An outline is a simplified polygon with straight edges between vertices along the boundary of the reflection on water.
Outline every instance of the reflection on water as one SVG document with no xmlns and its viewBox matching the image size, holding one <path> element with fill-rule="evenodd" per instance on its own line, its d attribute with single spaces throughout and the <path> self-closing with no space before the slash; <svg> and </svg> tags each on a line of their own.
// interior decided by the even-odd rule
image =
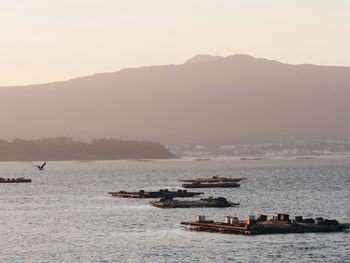
<svg viewBox="0 0 350 263">
<path fill-rule="evenodd" d="M 179 223 L 183 220 L 192 220 L 196 214 L 202 214 L 216 220 L 222 220 L 227 215 L 242 217 L 252 214 L 264 213 L 270 216 L 278 212 L 283 212 L 313 217 L 320 216 L 350 222 L 350 160 L 346 158 L 301 160 L 293 159 L 270 159 L 246 162 L 238 160 L 212 160 L 208 162 L 197 162 L 181 160 L 146 162 L 124 161 L 72 162 L 50 162 L 44 171 L 34 170 L 31 163 L 0 163 L 1 177 L 27 177 L 34 181 L 30 184 L 0 184 L 0 198 L 1 262 L 52 262 L 56 261 L 81 262 L 231 262 L 298 262 L 347 262 L 350 249 L 350 233 L 272 235 L 255 237 L 223 234 L 186 231 Z M 174 189 L 179 187 L 178 178 L 209 177 L 213 175 L 247 177 L 239 189 L 204 189 L 207 196 L 224 196 L 232 200 L 240 200 L 241 206 L 228 208 L 159 209 L 148 205 L 149 200 L 135 199 L 118 199 L 110 197 L 107 192 L 111 191 L 167 188 Z"/>
</svg>

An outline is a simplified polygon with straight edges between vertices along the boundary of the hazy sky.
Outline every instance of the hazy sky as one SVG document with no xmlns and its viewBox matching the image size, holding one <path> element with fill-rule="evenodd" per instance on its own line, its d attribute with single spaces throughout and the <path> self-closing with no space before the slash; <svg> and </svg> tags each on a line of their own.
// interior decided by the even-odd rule
<svg viewBox="0 0 350 263">
<path fill-rule="evenodd" d="M 350 66 L 350 0 L 171 0 L 26 0 L 0 0 L 0 86 L 8 85 L 38 83 L 67 79 L 99 72 L 114 71 L 127 67 L 136 67 L 144 65 L 165 64 L 180 64 L 195 54 L 206 54 L 227 56 L 238 53 L 244 53 L 259 57 L 264 57 L 294 64 L 306 63 Z"/>
</svg>

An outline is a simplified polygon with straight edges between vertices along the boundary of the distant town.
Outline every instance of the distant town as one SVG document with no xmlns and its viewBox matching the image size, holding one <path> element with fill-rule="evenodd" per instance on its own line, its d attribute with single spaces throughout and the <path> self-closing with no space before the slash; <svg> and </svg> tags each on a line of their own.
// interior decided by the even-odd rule
<svg viewBox="0 0 350 263">
<path fill-rule="evenodd" d="M 254 144 L 240 144 L 216 146 L 210 146 L 196 145 L 190 146 L 190 144 L 181 144 L 174 146 L 173 150 L 178 154 L 185 157 L 203 157 L 224 156 L 241 157 L 248 156 L 267 157 L 286 156 L 284 157 L 293 156 L 315 156 L 338 155 L 350 155 L 350 137 L 346 140 L 301 140 L 290 142 L 278 142 Z"/>
</svg>

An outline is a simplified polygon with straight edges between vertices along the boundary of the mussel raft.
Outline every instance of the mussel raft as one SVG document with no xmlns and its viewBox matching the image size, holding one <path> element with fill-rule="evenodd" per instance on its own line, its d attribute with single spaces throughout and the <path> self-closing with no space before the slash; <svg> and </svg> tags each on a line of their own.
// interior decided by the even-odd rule
<svg viewBox="0 0 350 263">
<path fill-rule="evenodd" d="M 180 189 L 176 191 L 170 191 L 167 189 L 161 189 L 158 191 L 147 191 L 141 190 L 138 192 L 128 192 L 124 191 L 114 192 L 109 192 L 109 194 L 115 197 L 130 198 L 165 198 L 186 197 L 192 197 L 203 194 L 202 192 L 189 192 L 185 190 Z"/>
<path fill-rule="evenodd" d="M 223 182 L 239 182 L 243 180 L 245 180 L 248 178 L 238 178 L 224 177 L 214 176 L 210 178 L 204 178 L 186 179 L 180 179 L 179 182 L 190 183 L 206 183 Z"/>
<path fill-rule="evenodd" d="M 184 201 L 180 200 L 174 200 L 171 198 L 165 198 L 161 199 L 158 201 L 153 201 L 149 202 L 151 205 L 156 207 L 163 208 L 181 208 L 202 207 L 229 207 L 238 206 L 240 202 L 231 202 L 226 199 L 227 198 L 220 197 L 216 198 L 211 197 L 207 198 L 202 198 L 198 200 L 188 200 Z"/>
<path fill-rule="evenodd" d="M 239 184 L 235 182 L 221 182 L 209 183 L 193 182 L 195 183 L 190 183 L 182 184 L 182 187 L 185 188 L 235 188 L 240 187 L 240 184 Z"/>
<path fill-rule="evenodd" d="M 184 225 L 190 226 L 190 230 L 200 231 L 217 232 L 248 235 L 269 234 L 307 233 L 326 232 L 337 232 L 349 229 L 350 225 L 349 223 L 340 223 L 336 220 L 332 220 L 324 219 L 320 217 L 315 219 L 311 218 L 303 219 L 303 216 L 296 216 L 291 220 L 289 219 L 289 215 L 281 213 L 269 220 L 267 220 L 267 215 L 260 215 L 256 220 L 254 216 L 250 216 L 245 220 L 240 220 L 236 217 L 226 216 L 224 222 L 215 222 L 211 220 L 206 220 L 204 216 L 197 216 L 195 221 L 190 221 L 180 222 Z"/>
<path fill-rule="evenodd" d="M 22 177 L 18 178 L 6 178 L 0 177 L 0 183 L 30 183 L 31 181 L 31 179 L 27 179 Z"/>
<path fill-rule="evenodd" d="M 181 187 L 188 188 L 233 188 L 240 187 L 240 185 L 238 182 L 242 181 L 240 180 L 244 180 L 247 178 L 236 178 L 222 177 L 214 176 L 210 178 L 205 178 L 185 179 L 180 179 L 179 181 L 185 183 L 181 185 L 183 186 Z"/>
</svg>

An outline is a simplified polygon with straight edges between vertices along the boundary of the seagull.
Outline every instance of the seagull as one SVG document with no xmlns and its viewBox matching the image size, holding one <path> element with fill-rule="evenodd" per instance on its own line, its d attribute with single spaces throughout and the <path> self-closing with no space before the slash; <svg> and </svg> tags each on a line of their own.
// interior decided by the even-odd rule
<svg viewBox="0 0 350 263">
<path fill-rule="evenodd" d="M 44 170 L 44 166 L 46 165 L 46 160 L 41 166 L 39 165 L 35 165 L 35 167 L 36 167 L 40 170 Z"/>
</svg>

